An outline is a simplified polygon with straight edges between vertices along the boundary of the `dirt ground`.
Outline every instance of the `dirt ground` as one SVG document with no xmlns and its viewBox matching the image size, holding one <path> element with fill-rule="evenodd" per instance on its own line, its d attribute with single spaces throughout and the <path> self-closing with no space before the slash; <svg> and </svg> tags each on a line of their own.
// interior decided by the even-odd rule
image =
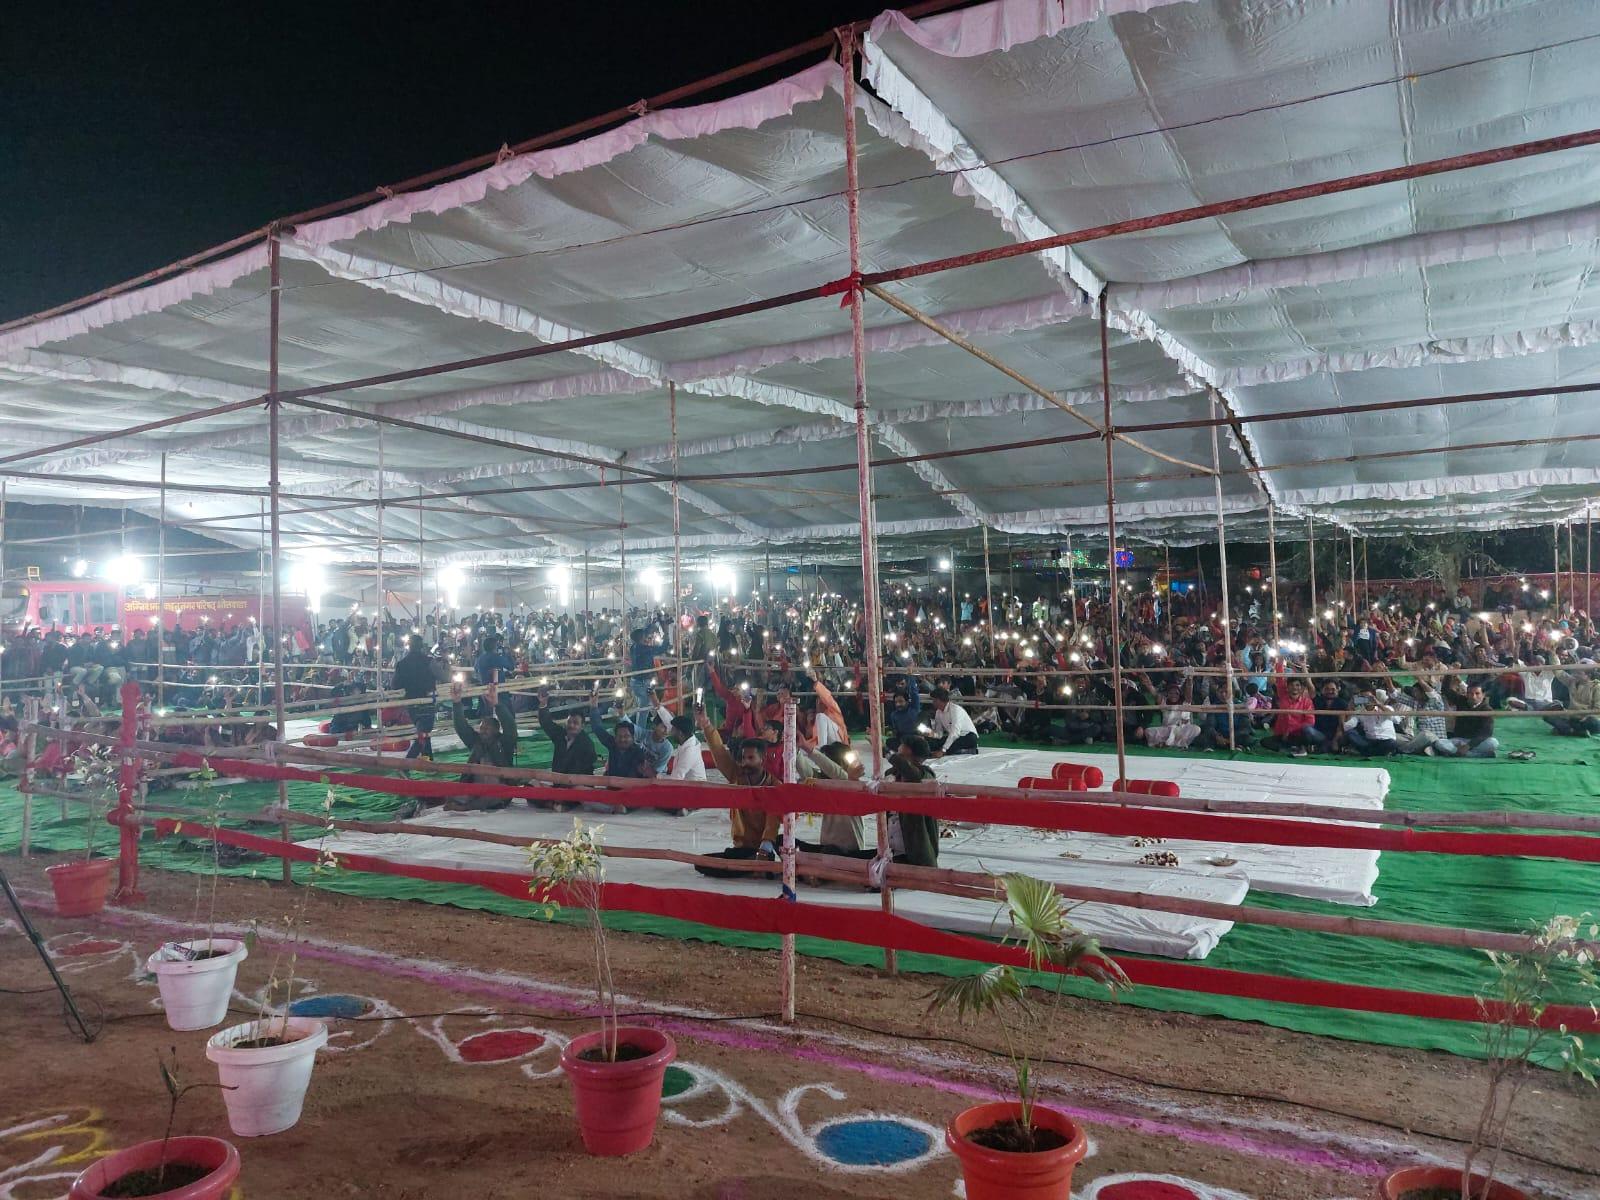
<svg viewBox="0 0 1600 1200">
<path fill-rule="evenodd" d="M 298 972 L 307 1001 L 363 1019 L 333 1019 L 299 1126 L 267 1139 L 241 1139 L 241 1197 L 699 1197 L 744 1200 L 959 1196 L 958 1170 L 939 1133 L 955 1112 L 1004 1089 L 1004 1061 L 981 1048 L 985 1033 L 925 1016 L 926 980 L 801 959 L 798 1029 L 771 1020 L 778 960 L 771 954 L 622 934 L 611 937 L 617 986 L 677 1039 L 680 1070 L 672 1074 L 655 1146 L 627 1160 L 592 1159 L 583 1153 L 556 1058 L 560 1039 L 588 1030 L 590 942 L 583 931 L 438 906 L 314 893 Z M 1457 1138 L 1474 1121 L 1480 1066 L 1450 1056 L 1353 1044 L 1248 1024 L 1068 1000 L 1049 1038 L 1050 1055 L 1081 1065 L 1044 1067 L 1050 1100 L 1085 1123 L 1093 1144 L 1073 1189 L 1083 1200 L 1220 1200 L 1237 1196 L 1307 1200 L 1371 1196 L 1382 1173 L 1406 1162 L 1458 1160 Z M 41 858 L 4 863 L 72 987 L 105 1022 L 100 1038 L 86 1047 L 67 1031 L 43 969 L 15 922 L 0 918 L 0 1200 L 64 1197 L 72 1175 L 95 1156 L 161 1134 L 166 1106 L 156 1056 L 174 1046 L 186 1080 L 212 1080 L 202 1034 L 167 1031 L 141 964 L 165 938 L 188 935 L 195 879 L 149 872 L 146 900 L 81 921 L 54 918 Z M 1529 1091 L 1505 1174 L 1541 1197 L 1600 1197 L 1600 1098 L 1549 1079 Z M 218 921 L 280 923 L 299 894 L 259 880 L 228 880 L 219 889 Z M 228 1136 L 220 1092 L 200 1088 L 184 1098 L 178 1130 Z M 265 938 L 240 971 L 238 1008 L 265 982 L 273 948 Z"/>
</svg>

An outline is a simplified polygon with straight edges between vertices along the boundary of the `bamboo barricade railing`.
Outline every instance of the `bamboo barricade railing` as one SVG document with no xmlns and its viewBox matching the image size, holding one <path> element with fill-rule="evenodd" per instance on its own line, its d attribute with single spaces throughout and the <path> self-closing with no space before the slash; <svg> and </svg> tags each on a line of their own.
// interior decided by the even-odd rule
<svg viewBox="0 0 1600 1200">
<path fill-rule="evenodd" d="M 1038 789 L 940 782 L 923 784 L 881 783 L 875 788 L 864 782 L 829 781 L 830 788 L 873 792 L 882 798 L 923 796 L 958 799 L 990 797 L 1012 799 L 1053 799 L 1118 807 L 1268 817 L 1304 818 L 1337 822 L 1418 828 L 1454 826 L 1556 830 L 1600 834 L 1600 817 L 1501 810 L 1440 812 L 1363 809 L 1326 805 L 1214 800 L 1190 797 L 1162 797 L 1131 792 Z M 379 772 L 457 776 L 466 768 L 462 765 L 422 759 L 405 760 L 333 750 L 285 746 L 276 748 L 275 759 L 286 763 L 353 768 Z M 651 780 L 604 776 L 576 776 L 534 768 L 473 764 L 472 774 L 503 781 L 615 792 L 639 788 L 700 788 L 704 784 L 661 778 Z M 149 756 L 166 758 L 184 754 L 204 754 L 193 746 L 136 741 L 134 749 Z M 38 728 L 86 744 L 116 745 L 116 738 L 76 731 L 67 732 Z M 261 747 L 254 756 L 225 748 L 213 756 L 219 759 L 261 757 Z"/>
<path fill-rule="evenodd" d="M 1289 912 L 1163 895 L 1069 884 L 1052 885 L 1065 899 L 1242 923 L 1382 939 L 1397 942 L 1518 953 L 1532 948 L 1531 936 L 1474 929 Z M 353 832 L 430 837 L 470 841 L 518 848 L 554 844 L 557 839 L 529 837 L 470 829 L 444 829 L 401 822 L 379 822 L 330 818 L 275 808 L 247 814 L 222 814 L 232 820 L 253 820 Z M 1000 901 L 1004 896 L 1003 882 L 990 874 L 889 863 L 884 882 L 895 888 L 970 899 Z M 796 869 L 803 877 L 870 887 L 870 860 L 837 855 L 801 852 L 796 854 Z M 601 851 L 610 858 L 669 862 L 728 870 L 729 859 L 667 849 L 607 845 Z M 781 861 L 739 860 L 739 870 L 776 877 L 784 870 Z M 1574 941 L 1567 948 L 1600 954 L 1600 942 Z M 197 821 L 196 833 L 211 829 L 210 821 Z"/>
<path fill-rule="evenodd" d="M 370 712 L 376 702 L 385 707 L 404 707 L 433 702 L 428 698 L 407 698 L 399 691 L 387 691 L 380 694 L 360 693 L 344 698 L 345 703 L 331 706 L 320 700 L 294 702 L 285 705 L 286 712 L 298 719 L 310 719 L 345 714 Z M 179 716 L 165 715 L 150 717 L 151 725 L 228 724 L 273 723 L 268 716 L 244 717 L 237 708 L 228 710 L 190 710 Z M 497 685 L 501 694 L 527 694 L 548 686 L 550 681 L 565 682 L 594 679 L 594 672 L 549 673 L 520 676 Z M 623 680 L 659 674 L 679 666 L 692 666 L 702 660 L 683 660 L 628 672 L 614 671 L 603 674 L 605 680 Z M 463 684 L 462 699 L 472 699 L 486 694 L 489 684 Z M 586 699 L 595 693 L 591 690 L 551 692 L 551 699 L 573 698 Z M 600 694 L 600 700 L 628 698 L 615 696 Z M 452 684 L 445 683 L 438 686 L 448 690 Z"/>
</svg>

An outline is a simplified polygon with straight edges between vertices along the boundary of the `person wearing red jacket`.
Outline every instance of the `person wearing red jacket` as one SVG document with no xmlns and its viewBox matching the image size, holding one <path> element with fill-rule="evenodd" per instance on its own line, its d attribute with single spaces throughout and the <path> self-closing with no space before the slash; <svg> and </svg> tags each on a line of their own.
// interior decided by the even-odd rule
<svg viewBox="0 0 1600 1200">
<path fill-rule="evenodd" d="M 714 665 L 708 663 L 707 670 L 717 696 L 723 701 L 726 712 L 720 731 L 725 741 L 737 744 L 746 740 L 762 738 L 763 730 L 760 714 L 756 709 L 754 694 L 747 684 L 732 688 L 724 683 L 719 672 Z"/>
<path fill-rule="evenodd" d="M 1324 736 L 1315 728 L 1314 705 L 1306 680 L 1302 678 L 1286 679 L 1283 661 L 1279 658 L 1274 681 L 1277 706 L 1280 710 L 1272 725 L 1273 738 L 1278 748 L 1287 748 L 1293 757 L 1305 757 L 1309 747 L 1318 748 L 1325 742 Z"/>
</svg>

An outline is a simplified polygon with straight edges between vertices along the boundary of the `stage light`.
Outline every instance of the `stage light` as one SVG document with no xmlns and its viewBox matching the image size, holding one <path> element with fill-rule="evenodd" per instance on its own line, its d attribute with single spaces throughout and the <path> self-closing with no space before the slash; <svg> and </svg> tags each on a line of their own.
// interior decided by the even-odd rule
<svg viewBox="0 0 1600 1200">
<path fill-rule="evenodd" d="M 83 578 L 87 572 L 89 565 L 86 560 L 80 558 L 73 560 L 69 568 L 72 578 Z"/>
<path fill-rule="evenodd" d="M 143 565 L 140 559 L 131 555 L 121 555 L 108 561 L 102 568 L 102 575 L 108 582 L 125 587 L 131 586 L 139 582 L 143 577 Z"/>
</svg>

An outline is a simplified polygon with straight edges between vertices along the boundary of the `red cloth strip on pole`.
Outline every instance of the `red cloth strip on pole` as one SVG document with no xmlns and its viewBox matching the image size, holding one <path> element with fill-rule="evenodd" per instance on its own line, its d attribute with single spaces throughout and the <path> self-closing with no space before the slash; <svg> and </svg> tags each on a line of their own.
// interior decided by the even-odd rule
<svg viewBox="0 0 1600 1200">
<path fill-rule="evenodd" d="M 609 911 L 634 912 L 746 932 L 799 935 L 989 963 L 1029 966 L 1021 947 L 988 942 L 965 935 L 932 929 L 904 917 L 879 911 L 610 882 L 602 888 L 602 906 Z M 1236 971 L 1178 962 L 1118 959 L 1118 963 L 1135 984 L 1284 1003 L 1462 1021 L 1481 1021 L 1485 1016 L 1476 998 Z M 336 846 L 323 849 L 336 857 L 341 868 L 439 883 L 472 885 L 530 903 L 529 877 L 517 873 L 404 864 L 364 855 L 340 853 Z M 315 862 L 318 848 L 167 818 L 153 823 L 159 837 L 179 832 L 213 836 L 224 843 L 302 862 Z M 1600 1017 L 1584 1007 L 1552 1004 L 1539 1018 L 1538 1025 L 1551 1029 L 1563 1024 L 1576 1032 L 1600 1032 Z M 554 899 L 565 902 L 559 888 Z"/>
<path fill-rule="evenodd" d="M 596 777 L 596 791 L 542 784 L 498 785 L 400 779 L 361 773 L 332 773 L 193 754 L 178 754 L 175 763 L 196 768 L 208 764 L 226 774 L 263 779 L 331 783 L 378 792 L 438 799 L 454 797 L 523 798 L 572 803 L 586 800 L 644 808 L 728 809 L 866 816 L 885 810 L 928 815 L 948 821 L 973 821 L 1029 828 L 1233 843 L 1493 856 L 1543 857 L 1600 864 L 1600 838 L 1580 835 L 1445 832 L 1351 826 L 1329 822 L 1118 807 L 1102 803 L 974 797 L 888 796 L 816 783 L 752 788 L 723 784 L 655 786 L 648 784 L 604 791 L 604 777 Z"/>
</svg>

